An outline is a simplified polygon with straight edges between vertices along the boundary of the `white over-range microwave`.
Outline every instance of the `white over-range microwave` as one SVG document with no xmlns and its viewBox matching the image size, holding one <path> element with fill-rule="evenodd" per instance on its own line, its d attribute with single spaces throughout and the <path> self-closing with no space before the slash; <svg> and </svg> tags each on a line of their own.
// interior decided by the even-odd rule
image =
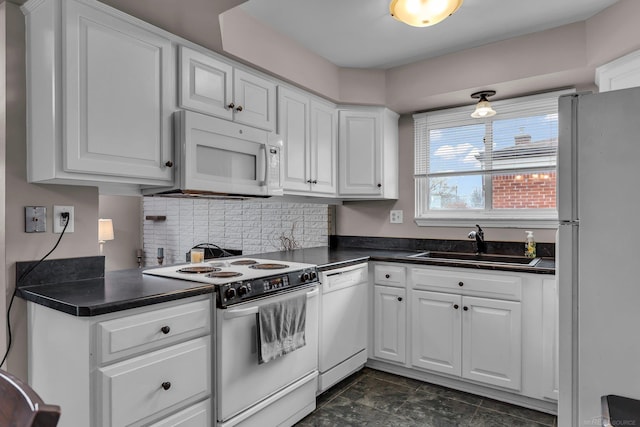
<svg viewBox="0 0 640 427">
<path fill-rule="evenodd" d="M 265 197 L 282 194 L 281 171 L 281 156 L 282 141 L 278 136 L 264 130 L 189 111 L 179 111 L 174 114 L 176 162 L 174 162 L 175 186 L 171 188 L 153 189 L 145 189 L 146 194 L 213 197 L 221 196 L 226 197 L 244 196 Z"/>
</svg>

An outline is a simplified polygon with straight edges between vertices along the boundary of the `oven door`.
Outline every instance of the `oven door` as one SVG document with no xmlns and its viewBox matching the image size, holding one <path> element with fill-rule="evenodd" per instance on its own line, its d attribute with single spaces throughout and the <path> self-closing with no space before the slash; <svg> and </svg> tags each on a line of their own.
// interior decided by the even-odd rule
<svg viewBox="0 0 640 427">
<path fill-rule="evenodd" d="M 318 357 L 318 287 L 315 286 L 237 305 L 226 309 L 216 309 L 216 380 L 217 417 L 219 422 L 225 421 L 280 390 L 294 383 L 310 373 L 317 371 Z M 306 345 L 290 353 L 263 364 L 258 364 L 257 314 L 260 306 L 298 296 L 307 293 L 306 321 L 305 330 Z"/>
</svg>

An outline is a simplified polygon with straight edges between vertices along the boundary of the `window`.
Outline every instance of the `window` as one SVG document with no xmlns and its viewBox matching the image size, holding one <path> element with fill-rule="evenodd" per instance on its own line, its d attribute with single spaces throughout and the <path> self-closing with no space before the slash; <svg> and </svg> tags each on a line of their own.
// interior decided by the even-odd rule
<svg viewBox="0 0 640 427">
<path fill-rule="evenodd" d="M 414 115 L 415 145 L 416 222 L 420 225 L 472 225 L 479 221 L 499 226 L 520 227 L 555 227 L 557 223 L 556 196 L 556 158 L 558 138 L 557 97 L 573 91 L 563 91 L 491 103 L 499 114 L 485 120 L 470 118 L 470 107 L 458 108 Z"/>
</svg>

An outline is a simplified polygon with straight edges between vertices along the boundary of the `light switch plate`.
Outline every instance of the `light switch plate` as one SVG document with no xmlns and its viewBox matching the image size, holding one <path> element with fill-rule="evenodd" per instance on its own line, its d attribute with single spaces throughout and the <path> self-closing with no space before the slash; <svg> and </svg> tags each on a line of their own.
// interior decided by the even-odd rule
<svg viewBox="0 0 640 427">
<path fill-rule="evenodd" d="M 40 232 L 46 232 L 46 207 L 40 206 L 25 206 L 25 232 L 29 233 Z"/>
<path fill-rule="evenodd" d="M 390 223 L 394 223 L 398 224 L 403 223 L 403 210 L 391 210 L 390 213 Z"/>
</svg>

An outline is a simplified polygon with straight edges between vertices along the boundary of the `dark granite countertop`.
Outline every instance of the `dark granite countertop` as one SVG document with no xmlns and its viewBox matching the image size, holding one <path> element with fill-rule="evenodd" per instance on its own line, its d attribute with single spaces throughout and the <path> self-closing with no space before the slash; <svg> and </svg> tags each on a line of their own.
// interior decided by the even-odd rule
<svg viewBox="0 0 640 427">
<path fill-rule="evenodd" d="M 176 279 L 163 278 L 142 274 L 142 269 L 133 269 L 108 272 L 103 277 L 50 284 L 39 284 L 20 287 L 17 294 L 24 299 L 76 316 L 92 316 L 174 300 L 213 292 L 213 286 L 200 283 Z"/>
<path fill-rule="evenodd" d="M 272 252 L 253 255 L 257 258 L 316 264 L 320 271 L 343 267 L 360 262 L 374 261 L 397 262 L 420 265 L 430 265 L 488 270 L 512 271 L 524 273 L 547 274 L 555 274 L 555 261 L 550 258 L 543 258 L 533 267 L 526 265 L 482 264 L 461 261 L 421 258 L 414 258 L 410 257 L 420 252 L 392 249 L 344 248 L 315 247 L 315 248 L 299 249 L 287 252 Z"/>
<path fill-rule="evenodd" d="M 123 270 L 104 273 L 96 273 L 104 263 L 103 257 L 86 257 L 91 261 L 87 270 L 93 271 L 89 277 L 83 277 L 81 273 L 61 273 L 83 271 L 83 258 L 47 261 L 29 276 L 29 280 L 19 286 L 17 295 L 22 298 L 74 316 L 94 316 L 213 292 L 213 286 L 189 281 L 151 276 L 142 274 L 142 269 Z M 553 259 L 544 259 L 535 267 L 516 265 L 511 266 L 497 265 L 481 265 L 452 261 L 410 258 L 416 251 L 393 249 L 349 248 L 316 247 L 285 252 L 274 252 L 248 255 L 255 258 L 316 264 L 321 271 L 371 261 L 401 262 L 410 264 L 443 266 L 512 271 L 528 273 L 555 274 Z M 46 277 L 50 277 L 50 271 L 60 271 L 55 277 L 67 277 L 55 283 L 48 283 Z M 31 263 L 18 263 L 17 273 L 25 270 Z M 71 262 L 74 269 L 68 268 Z"/>
</svg>

